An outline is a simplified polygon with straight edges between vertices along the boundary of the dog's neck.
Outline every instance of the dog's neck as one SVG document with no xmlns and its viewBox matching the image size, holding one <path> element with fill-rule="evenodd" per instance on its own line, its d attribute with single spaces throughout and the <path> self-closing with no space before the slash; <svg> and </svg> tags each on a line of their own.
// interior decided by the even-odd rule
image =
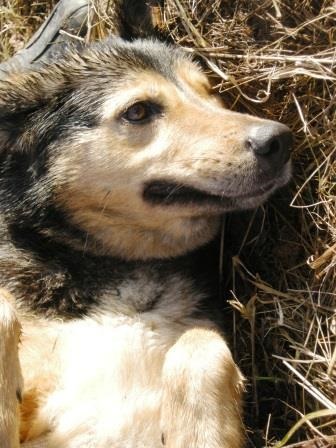
<svg viewBox="0 0 336 448">
<path fill-rule="evenodd" d="M 148 259 L 127 260 L 123 257 L 112 256 L 113 246 L 109 248 L 110 253 L 103 254 L 98 242 L 89 236 L 85 239 L 85 233 L 77 229 L 62 225 L 62 217 L 58 216 L 54 226 L 32 226 L 6 223 L 0 216 L 0 230 L 1 236 L 0 255 L 1 285 L 9 289 L 15 296 L 23 311 L 28 309 L 37 313 L 49 316 L 59 316 L 63 318 L 71 318 L 89 314 L 96 306 L 101 297 L 108 289 L 115 300 L 119 300 L 118 293 L 120 279 L 134 277 L 138 269 L 145 270 L 147 278 L 151 280 L 153 273 L 160 271 L 160 283 L 171 274 L 178 272 L 180 268 L 185 269 L 184 263 L 188 260 L 188 267 L 197 255 L 171 258 L 165 252 L 165 259 L 151 259 L 147 250 Z M 138 250 L 145 250 L 147 240 L 141 239 Z M 122 237 L 131 237 L 126 231 Z M 161 245 L 158 249 L 165 250 L 165 246 Z M 131 249 L 136 253 L 132 245 L 127 248 Z"/>
</svg>

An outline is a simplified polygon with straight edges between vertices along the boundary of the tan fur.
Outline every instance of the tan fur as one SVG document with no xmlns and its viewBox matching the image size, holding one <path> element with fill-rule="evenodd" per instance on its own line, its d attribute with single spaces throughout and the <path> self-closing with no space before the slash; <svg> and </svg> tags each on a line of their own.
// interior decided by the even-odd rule
<svg viewBox="0 0 336 448">
<path fill-rule="evenodd" d="M 141 297 L 159 287 L 158 283 L 151 285 L 149 276 L 142 276 L 140 268 L 137 281 L 127 280 L 121 285 L 124 301 L 111 289 L 104 293 L 88 317 L 70 320 L 39 318 L 21 312 L 22 337 L 20 358 L 25 384 L 21 414 L 21 439 L 23 447 L 64 448 L 157 448 L 164 445 L 170 448 L 242 448 L 244 438 L 241 417 L 242 376 L 224 339 L 209 320 L 193 317 L 202 296 L 183 275 L 172 279 L 164 298 L 151 308 L 141 310 Z M 206 243 L 215 235 L 223 210 L 212 204 L 154 205 L 143 200 L 143 185 L 159 176 L 178 184 L 191 186 L 210 194 L 221 195 L 224 191 L 229 197 L 255 191 L 255 157 L 245 146 L 249 129 L 263 120 L 223 109 L 216 97 L 212 96 L 208 81 L 192 63 L 184 60 L 176 70 L 177 84 L 152 71 L 138 70 L 128 74 L 122 89 L 104 98 L 98 125 L 78 130 L 52 153 L 48 173 L 58 207 L 66 211 L 70 221 L 88 234 L 87 247 L 77 249 L 101 255 L 117 256 L 127 260 L 175 257 Z M 19 323 L 6 293 L 0 294 L 0 341 L 0 350 L 0 448 L 17 448 L 19 419 L 15 393 L 21 382 L 18 354 Z M 164 117 L 145 126 L 124 125 L 118 118 L 129 105 L 148 99 L 164 104 Z M 247 208 L 260 204 L 270 194 L 268 190 L 242 200 L 238 207 Z M 275 188 L 289 178 L 289 166 Z"/>
<path fill-rule="evenodd" d="M 218 228 L 218 209 L 195 206 L 183 207 L 153 207 L 142 200 L 141 191 L 144 182 L 158 175 L 183 184 L 186 178 L 190 186 L 221 195 L 222 188 L 232 194 L 239 194 L 240 189 L 245 187 L 236 172 L 253 170 L 254 156 L 245 147 L 245 141 L 250 128 L 264 120 L 223 109 L 216 97 L 211 95 L 207 79 L 191 64 L 185 63 L 180 81 L 187 86 L 182 90 L 158 74 L 145 72 L 126 83 L 123 92 L 113 95 L 106 102 L 102 113 L 103 121 L 97 129 L 86 131 L 57 158 L 52 168 L 58 186 L 58 202 L 67 209 L 73 220 L 99 241 L 108 253 L 130 259 L 176 256 L 202 245 L 214 236 Z M 167 111 L 163 123 L 142 127 L 122 127 L 116 122 L 116 118 L 126 106 L 140 99 L 144 101 L 148 98 L 164 104 Z M 245 201 L 247 208 L 263 201 L 261 196 Z M 96 149 L 99 141 L 99 153 Z"/>
<path fill-rule="evenodd" d="M 214 331 L 207 329 L 195 328 L 184 333 L 166 355 L 165 363 L 163 369 L 163 394 L 161 414 L 161 420 L 166 446 L 170 448 L 182 448 L 191 446 L 220 448 L 239 447 L 242 443 L 242 423 L 240 419 L 240 396 L 242 389 L 243 379 L 233 360 L 230 352 L 222 337 Z M 204 369 L 205 364 L 212 367 L 209 369 Z M 205 401 L 208 406 L 203 406 Z"/>
<path fill-rule="evenodd" d="M 22 404 L 20 408 L 20 441 L 22 442 L 29 439 L 31 433 L 31 429 L 34 423 L 39 405 L 40 396 L 38 390 L 30 390 L 24 392 Z"/>
<path fill-rule="evenodd" d="M 60 362 L 57 349 L 58 337 L 61 330 L 60 326 L 56 326 L 47 321 L 43 321 L 23 316 L 22 323 L 23 328 L 21 342 L 20 357 L 21 367 L 25 381 L 25 385 L 22 404 L 20 408 L 21 414 L 20 437 L 21 442 L 35 439 L 41 435 L 48 431 L 49 425 L 39 420 L 39 410 L 45 403 L 46 397 L 55 390 L 59 376 Z"/>
</svg>

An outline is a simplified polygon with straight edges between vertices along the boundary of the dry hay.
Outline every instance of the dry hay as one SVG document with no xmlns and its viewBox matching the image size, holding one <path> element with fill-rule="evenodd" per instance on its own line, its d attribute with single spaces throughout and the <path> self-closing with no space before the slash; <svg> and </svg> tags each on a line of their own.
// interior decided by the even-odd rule
<svg viewBox="0 0 336 448">
<path fill-rule="evenodd" d="M 273 442 L 304 416 L 288 443 L 310 440 L 294 446 L 336 446 L 336 238 L 336 1 L 290 0 L 242 0 L 233 2 L 204 0 L 168 0 L 165 9 L 165 23 L 172 38 L 201 57 L 213 76 L 216 87 L 233 107 L 284 122 L 292 128 L 296 139 L 294 180 L 287 191 L 281 192 L 263 209 L 249 215 L 243 236 L 237 246 L 232 265 L 233 279 L 230 304 L 237 310 L 234 330 L 236 355 L 251 384 L 249 409 L 250 425 L 253 430 L 260 428 L 262 439 L 253 438 L 256 446 L 272 446 Z M 237 236 L 232 229 L 237 227 L 240 218 L 232 217 L 225 227 L 224 242 Z M 252 284 L 253 290 L 244 293 L 239 286 L 241 279 Z M 276 444 L 277 448 L 284 446 L 288 440 Z"/>
<path fill-rule="evenodd" d="M 288 188 L 279 193 L 264 207 L 254 212 L 227 217 L 223 225 L 221 247 L 225 253 L 232 255 L 231 260 L 221 257 L 225 274 L 221 279 L 223 298 L 229 299 L 233 317 L 232 337 L 235 356 L 248 379 L 247 419 L 249 446 L 286 447 L 328 447 L 336 446 L 336 213 L 336 5 L 334 0 L 239 0 L 232 2 L 224 0 L 167 0 L 159 15 L 155 7 L 155 15 L 160 31 L 198 57 L 207 69 L 214 85 L 230 107 L 284 122 L 292 128 L 296 141 L 294 155 L 294 179 Z M 0 9 L 0 54 L 5 57 L 20 48 L 50 9 L 52 1 L 3 0 Z M 96 36 L 101 37 L 112 29 L 103 2 L 95 1 L 96 14 L 91 24 Z"/>
</svg>

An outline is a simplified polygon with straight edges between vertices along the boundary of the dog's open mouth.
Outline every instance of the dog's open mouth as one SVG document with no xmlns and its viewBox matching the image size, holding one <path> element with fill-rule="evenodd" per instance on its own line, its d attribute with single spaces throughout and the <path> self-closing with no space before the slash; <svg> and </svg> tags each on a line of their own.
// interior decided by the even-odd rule
<svg viewBox="0 0 336 448">
<path fill-rule="evenodd" d="M 229 201 L 231 202 L 256 197 L 265 194 L 274 186 L 274 182 L 262 186 L 245 194 L 240 194 L 236 196 L 229 196 L 224 194 L 214 194 L 203 191 L 196 188 L 162 180 L 157 180 L 146 184 L 143 192 L 143 196 L 145 200 L 153 204 L 162 204 L 166 205 L 181 204 L 196 204 L 219 205 Z"/>
</svg>

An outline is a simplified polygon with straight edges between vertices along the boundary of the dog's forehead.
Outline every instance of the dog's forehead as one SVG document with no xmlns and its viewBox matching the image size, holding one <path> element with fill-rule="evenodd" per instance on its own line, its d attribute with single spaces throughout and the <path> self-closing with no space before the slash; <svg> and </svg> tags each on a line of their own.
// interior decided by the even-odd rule
<svg viewBox="0 0 336 448">
<path fill-rule="evenodd" d="M 177 66 L 181 64 L 192 63 L 189 57 L 185 52 L 174 46 L 165 44 L 156 40 L 151 40 L 141 39 L 130 42 L 114 38 L 105 41 L 92 48 L 91 52 L 96 53 L 102 62 L 104 55 L 107 55 L 107 63 L 111 63 L 111 68 L 121 72 L 119 73 L 146 70 L 153 70 L 168 78 L 173 78 Z"/>
<path fill-rule="evenodd" d="M 101 74 L 102 69 L 105 77 L 110 75 L 113 82 L 122 81 L 128 79 L 134 79 L 145 78 L 143 73 L 157 75 L 157 79 L 161 78 L 171 82 L 180 87 L 186 83 L 193 86 L 197 85 L 202 86 L 208 85 L 207 79 L 198 66 L 186 52 L 174 46 L 170 45 L 154 40 L 137 40 L 132 42 L 128 42 L 114 37 L 89 48 L 87 53 L 84 57 L 92 67 L 92 75 Z"/>
<path fill-rule="evenodd" d="M 152 40 L 139 40 L 132 42 L 126 42 L 120 39 L 110 39 L 90 49 L 90 54 L 100 58 L 100 63 L 96 65 L 98 73 L 102 68 L 111 75 L 111 84 L 107 83 L 104 97 L 107 102 L 103 116 L 108 116 L 111 111 L 126 103 L 130 97 L 143 100 L 157 97 L 159 100 L 160 92 L 166 95 L 174 95 L 174 89 L 195 91 L 202 96 L 208 94 L 210 85 L 206 77 L 198 66 L 187 53 L 176 47 Z"/>
</svg>

